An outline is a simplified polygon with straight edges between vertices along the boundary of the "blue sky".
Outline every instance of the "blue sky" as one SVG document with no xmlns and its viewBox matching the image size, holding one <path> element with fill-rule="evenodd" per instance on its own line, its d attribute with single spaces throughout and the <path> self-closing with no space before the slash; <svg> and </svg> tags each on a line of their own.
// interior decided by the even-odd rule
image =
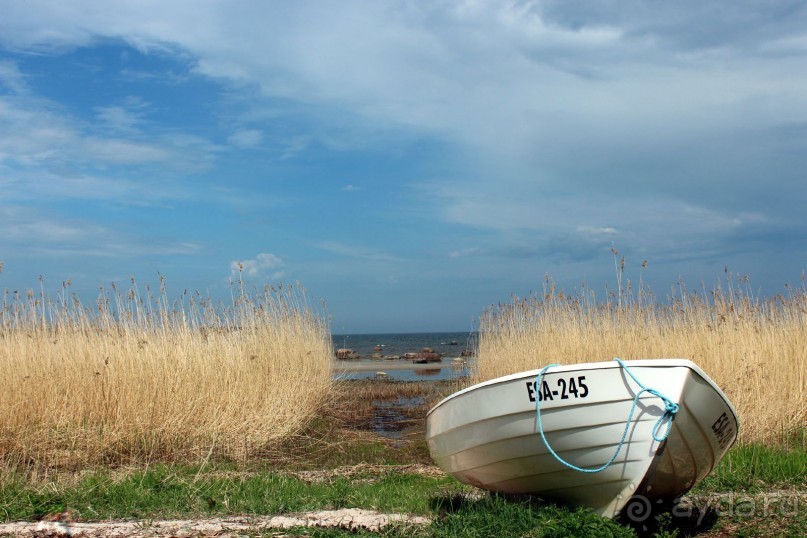
<svg viewBox="0 0 807 538">
<path fill-rule="evenodd" d="M 796 1 L 392 2 L 366 1 L 322 2 L 87 0 L 65 2 L 0 0 L 0 289 L 39 288 L 39 274 L 52 295 L 66 278 L 90 305 L 100 285 L 130 280 L 155 284 L 162 273 L 172 294 L 187 288 L 226 299 L 234 267 L 241 263 L 249 283 L 301 282 L 314 300 L 324 299 L 335 333 L 470 330 L 486 306 L 540 289 L 545 273 L 569 291 L 585 283 L 599 293 L 616 285 L 612 247 L 626 257 L 626 278 L 641 279 L 663 297 L 680 278 L 692 287 L 710 286 L 729 272 L 749 276 L 753 290 L 772 295 L 800 282 L 807 252 L 807 6 Z"/>
</svg>

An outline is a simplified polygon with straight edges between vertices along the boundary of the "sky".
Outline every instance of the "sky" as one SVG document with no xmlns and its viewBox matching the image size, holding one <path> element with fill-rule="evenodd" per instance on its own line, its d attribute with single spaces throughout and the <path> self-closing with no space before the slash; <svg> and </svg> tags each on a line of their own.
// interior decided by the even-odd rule
<svg viewBox="0 0 807 538">
<path fill-rule="evenodd" d="M 227 301 L 238 274 L 250 285 L 300 282 L 314 302 L 323 301 L 334 333 L 472 331 L 487 306 L 541 289 L 546 274 L 568 292 L 585 285 L 603 296 L 617 285 L 614 250 L 625 259 L 624 279 L 641 280 L 662 298 L 681 281 L 694 288 L 748 275 L 754 293 L 773 295 L 801 282 L 807 252 L 807 3 L 792 1 L 411 1 L 101 0 L 0 0 L 0 290 L 44 289 L 55 296 L 65 280 L 87 305 L 110 283 L 156 284 L 163 274 L 170 296 L 187 289 Z"/>
</svg>

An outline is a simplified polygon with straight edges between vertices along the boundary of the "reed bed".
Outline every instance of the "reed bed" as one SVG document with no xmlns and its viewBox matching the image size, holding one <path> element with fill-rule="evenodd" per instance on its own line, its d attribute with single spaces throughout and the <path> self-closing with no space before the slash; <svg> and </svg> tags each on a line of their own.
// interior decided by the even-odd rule
<svg viewBox="0 0 807 538">
<path fill-rule="evenodd" d="M 511 302 L 492 307 L 481 317 L 479 346 L 475 380 L 480 381 L 553 363 L 567 364 L 614 359 L 667 358 L 689 358 L 701 367 L 721 388 L 736 408 L 741 422 L 740 441 L 744 443 L 797 444 L 803 448 L 807 416 L 807 367 L 807 294 L 803 276 L 801 288 L 787 287 L 787 294 L 769 298 L 754 296 L 747 277 L 736 278 L 728 273 L 724 282 L 709 289 L 690 290 L 681 282 L 674 289 L 674 293 L 660 301 L 643 285 L 635 292 L 630 283 L 622 286 L 623 261 L 617 267 L 618 287 L 601 300 L 585 285 L 571 294 L 558 290 L 548 276 L 541 291 L 524 298 L 513 297 Z"/>
<path fill-rule="evenodd" d="M 142 297 L 133 278 L 129 289 L 101 289 L 95 306 L 84 308 L 65 282 L 53 301 L 43 291 L 5 292 L 0 317 L 0 461 L 8 468 L 45 466 L 79 468 L 97 463 L 140 464 L 155 461 L 199 462 L 213 456 L 243 459 L 300 430 L 313 418 L 330 392 L 332 347 L 328 326 L 320 310 L 311 306 L 300 286 L 245 289 L 241 281 L 234 284 L 231 305 L 216 305 L 199 294 L 184 292 L 178 300 L 169 301 L 162 276 L 158 293 L 147 288 Z"/>
</svg>

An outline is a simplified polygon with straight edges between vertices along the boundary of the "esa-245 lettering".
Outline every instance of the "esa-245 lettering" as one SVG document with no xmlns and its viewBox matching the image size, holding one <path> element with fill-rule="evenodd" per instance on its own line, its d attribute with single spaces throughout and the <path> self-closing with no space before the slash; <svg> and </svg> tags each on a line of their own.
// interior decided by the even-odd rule
<svg viewBox="0 0 807 538">
<path fill-rule="evenodd" d="M 584 398 L 589 395 L 589 390 L 585 382 L 586 376 L 579 376 L 570 378 L 556 377 L 556 389 L 551 389 L 547 380 L 543 380 L 540 388 L 536 385 L 536 381 L 530 381 L 526 382 L 528 397 L 531 402 L 535 402 L 537 397 L 539 401 L 550 401 L 556 398 L 563 400 L 574 398 Z"/>
</svg>

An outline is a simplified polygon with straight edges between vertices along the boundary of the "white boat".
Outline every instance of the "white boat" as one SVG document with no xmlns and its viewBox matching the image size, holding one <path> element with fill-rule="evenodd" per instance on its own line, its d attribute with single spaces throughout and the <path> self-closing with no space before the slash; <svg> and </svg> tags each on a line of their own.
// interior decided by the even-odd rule
<svg viewBox="0 0 807 538">
<path fill-rule="evenodd" d="M 497 378 L 466 388 L 442 400 L 427 413 L 426 436 L 431 456 L 443 470 L 465 483 L 495 492 L 530 495 L 588 507 L 606 517 L 615 517 L 634 495 L 649 503 L 678 498 L 710 473 L 737 438 L 738 422 L 734 408 L 716 384 L 693 362 L 683 359 L 663 359 L 624 361 L 615 361 L 547 367 Z"/>
</svg>

